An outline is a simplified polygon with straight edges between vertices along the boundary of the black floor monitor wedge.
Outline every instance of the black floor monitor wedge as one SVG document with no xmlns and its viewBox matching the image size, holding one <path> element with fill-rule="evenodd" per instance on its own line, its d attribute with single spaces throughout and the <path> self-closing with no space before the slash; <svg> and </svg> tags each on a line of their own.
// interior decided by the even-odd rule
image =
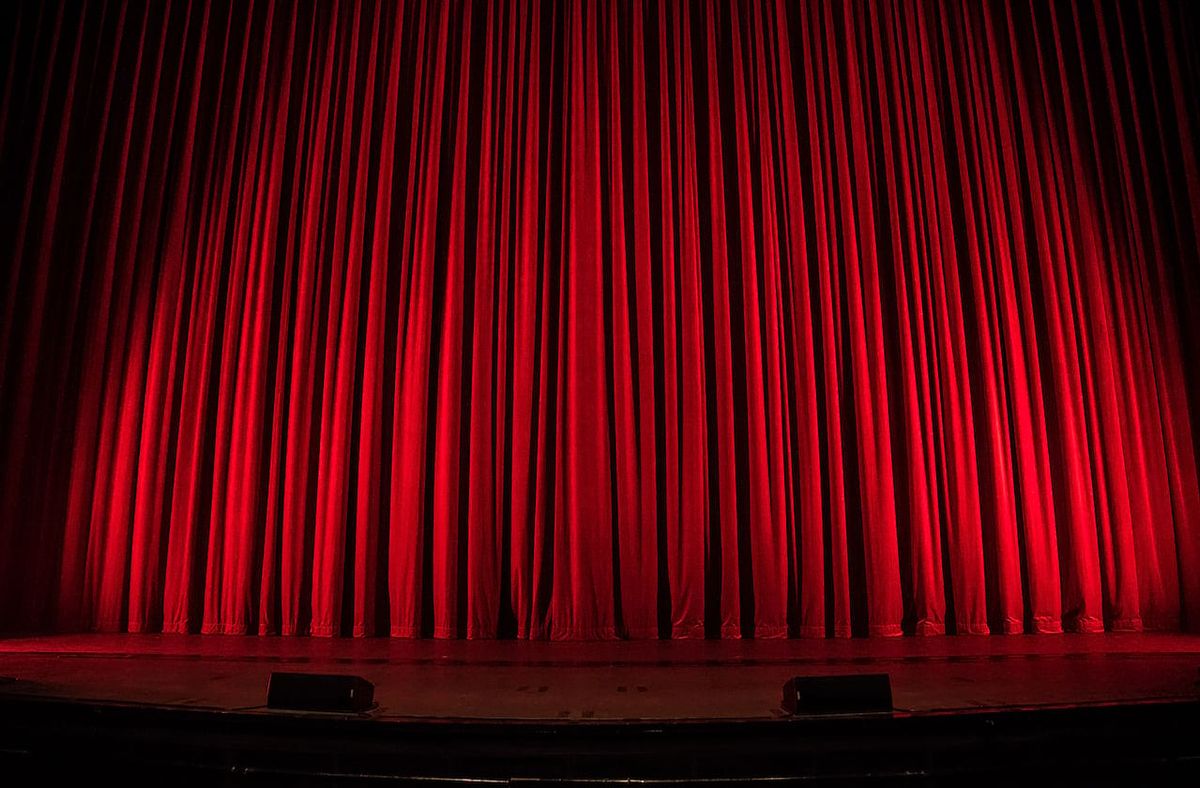
<svg viewBox="0 0 1200 788">
<path fill-rule="evenodd" d="M 269 680 L 267 707 L 274 709 L 352 713 L 359 713 L 371 709 L 374 704 L 374 684 L 360 677 L 351 675 L 273 672 Z"/>
<path fill-rule="evenodd" d="M 813 676 L 800 676 L 789 679 L 784 686 L 783 697 L 783 709 L 790 714 L 839 714 L 889 712 L 893 710 L 892 698 L 889 675 L 883 673 Z"/>
</svg>

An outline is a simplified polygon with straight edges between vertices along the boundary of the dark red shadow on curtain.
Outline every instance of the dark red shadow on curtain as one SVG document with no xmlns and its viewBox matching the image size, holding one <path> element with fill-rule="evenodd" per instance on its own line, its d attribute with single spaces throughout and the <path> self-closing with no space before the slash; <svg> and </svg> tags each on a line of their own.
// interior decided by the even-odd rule
<svg viewBox="0 0 1200 788">
<path fill-rule="evenodd" d="M 0 624 L 19 628 L 550 638 L 876 635 L 1163 628 L 1200 625 L 1200 500 L 1196 464 L 1200 172 L 1194 136 L 1200 88 L 1194 9 L 1169 3 L 568 2 L 91 2 L 5 6 L 0 137 L 5 265 L 0 318 Z"/>
</svg>

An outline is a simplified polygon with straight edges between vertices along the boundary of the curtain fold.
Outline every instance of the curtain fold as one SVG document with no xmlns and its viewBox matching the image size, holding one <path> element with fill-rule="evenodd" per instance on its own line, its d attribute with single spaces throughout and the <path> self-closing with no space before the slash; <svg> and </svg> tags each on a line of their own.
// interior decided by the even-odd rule
<svg viewBox="0 0 1200 788">
<path fill-rule="evenodd" d="M 573 0 L 560 3 L 220 0 L 13 3 L 1 12 L 0 241 L 7 261 L 0 286 L 0 628 L 554 639 L 975 634 L 1200 628 L 1200 510 L 1195 413 L 1200 401 L 1200 169 L 1194 137 L 1200 87 L 1196 9 L 1174 2 L 856 2 Z"/>
</svg>

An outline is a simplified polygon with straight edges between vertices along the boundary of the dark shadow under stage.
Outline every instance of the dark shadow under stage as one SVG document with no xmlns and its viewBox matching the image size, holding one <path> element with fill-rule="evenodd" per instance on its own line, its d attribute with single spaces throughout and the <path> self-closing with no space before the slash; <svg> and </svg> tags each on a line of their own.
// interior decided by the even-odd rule
<svg viewBox="0 0 1200 788">
<path fill-rule="evenodd" d="M 58 770 L 83 767 L 213 776 L 236 782 L 367 777 L 508 780 L 517 778 L 655 780 L 706 778 L 945 780 L 1065 771 L 1099 778 L 1129 776 L 1193 777 L 1200 764 L 1200 635 L 1106 634 L 829 640 L 558 643 L 497 641 L 427 641 L 151 635 L 80 635 L 0 639 L 0 675 L 15 679 L 0 685 L 0 757 L 19 768 Z M 788 717 L 781 708 L 782 686 L 790 676 L 888 672 L 895 713 Z M 282 712 L 265 709 L 267 679 L 272 671 L 357 674 L 375 683 L 377 708 L 361 716 Z"/>
</svg>

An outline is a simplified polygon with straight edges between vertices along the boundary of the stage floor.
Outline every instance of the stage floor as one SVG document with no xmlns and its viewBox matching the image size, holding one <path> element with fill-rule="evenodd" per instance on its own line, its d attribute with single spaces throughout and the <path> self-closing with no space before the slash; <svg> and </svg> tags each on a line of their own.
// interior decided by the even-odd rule
<svg viewBox="0 0 1200 788">
<path fill-rule="evenodd" d="M 268 675 L 275 670 L 358 674 L 375 683 L 378 707 L 370 716 L 385 720 L 523 720 L 544 721 L 767 720 L 781 717 L 781 688 L 789 676 L 874 672 L 890 673 L 897 712 L 913 714 L 1200 699 L 1200 636 L 1172 634 L 1107 634 L 780 641 L 662 641 L 575 643 L 507 641 L 429 641 L 166 635 L 80 635 L 0 639 L 0 675 L 17 679 L 0 685 L 0 693 L 9 696 L 263 713 Z"/>
</svg>

